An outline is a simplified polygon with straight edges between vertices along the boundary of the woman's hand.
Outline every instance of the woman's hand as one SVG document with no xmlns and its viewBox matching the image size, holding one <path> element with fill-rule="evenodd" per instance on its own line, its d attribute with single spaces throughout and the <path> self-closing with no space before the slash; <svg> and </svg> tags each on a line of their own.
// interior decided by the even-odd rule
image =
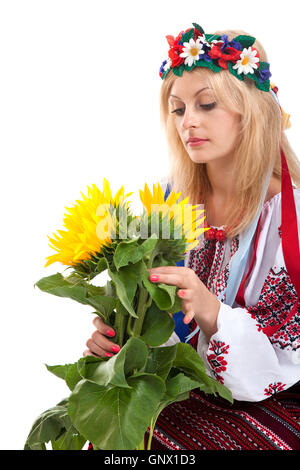
<svg viewBox="0 0 300 470">
<path fill-rule="evenodd" d="M 110 327 L 105 324 L 101 318 L 97 316 L 94 318 L 93 323 L 96 329 L 86 343 L 88 349 L 84 351 L 83 356 L 87 356 L 89 355 L 97 357 L 112 357 L 116 353 L 120 351 L 120 347 L 108 339 L 115 336 L 115 331 Z"/>
<path fill-rule="evenodd" d="M 185 315 L 184 322 L 187 324 L 194 318 L 208 340 L 217 330 L 217 318 L 220 307 L 220 303 L 216 296 L 209 291 L 201 281 L 193 270 L 185 267 L 169 266 L 149 268 L 149 280 L 153 282 L 159 282 L 179 287 L 178 294 L 182 301 L 182 311 Z M 88 349 L 84 351 L 83 356 L 91 355 L 97 357 L 111 357 L 120 350 L 120 347 L 107 338 L 114 338 L 115 334 L 113 329 L 105 324 L 101 318 L 97 316 L 93 321 L 96 329 L 86 343 Z"/>
<path fill-rule="evenodd" d="M 177 295 L 182 299 L 182 311 L 185 316 L 183 322 L 187 324 L 194 318 L 208 340 L 217 330 L 217 318 L 220 307 L 220 303 L 216 296 L 209 291 L 192 269 L 186 267 L 170 266 L 163 266 L 149 269 L 150 276 L 149 279 L 152 282 L 159 282 L 170 285 L 176 285 L 179 289 Z"/>
</svg>

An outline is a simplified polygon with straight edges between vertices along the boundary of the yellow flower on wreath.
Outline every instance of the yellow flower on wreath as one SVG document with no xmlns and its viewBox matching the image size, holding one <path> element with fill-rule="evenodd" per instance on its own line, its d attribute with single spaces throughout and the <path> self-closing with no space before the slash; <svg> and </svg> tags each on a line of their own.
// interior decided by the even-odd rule
<svg viewBox="0 0 300 470">
<path fill-rule="evenodd" d="M 58 230 L 58 235 L 53 234 L 54 239 L 48 236 L 50 242 L 49 246 L 58 253 L 47 257 L 46 267 L 53 263 L 58 262 L 68 266 L 74 266 L 80 262 L 91 258 L 91 256 L 101 252 L 101 247 L 112 243 L 111 237 L 116 228 L 109 207 L 117 207 L 124 204 L 126 198 L 133 193 L 124 194 L 124 189 L 122 185 L 113 198 L 109 183 L 104 177 L 103 184 L 103 189 L 102 193 L 95 184 L 88 188 L 88 195 L 86 196 L 82 193 L 82 200 L 76 200 L 76 203 L 70 208 L 65 208 L 70 213 L 65 215 L 63 220 L 66 230 Z M 103 238 L 99 237 L 99 224 L 104 225 L 106 236 Z M 126 202 L 126 209 L 128 206 L 128 202 Z"/>
<path fill-rule="evenodd" d="M 197 208 L 200 205 L 194 205 L 188 204 L 189 197 L 179 202 L 177 202 L 182 192 L 175 193 L 173 188 L 165 202 L 164 193 L 159 183 L 157 185 L 153 184 L 153 195 L 147 185 L 144 186 L 144 191 L 140 190 L 140 198 L 149 216 L 150 215 L 156 212 L 161 213 L 162 217 L 166 217 L 166 220 L 174 220 L 176 226 L 181 228 L 181 235 L 186 241 L 187 248 L 186 252 L 192 249 L 199 244 L 197 238 L 210 228 L 203 228 L 203 223 L 206 216 L 204 216 L 200 219 L 197 217 L 206 211 Z"/>
</svg>

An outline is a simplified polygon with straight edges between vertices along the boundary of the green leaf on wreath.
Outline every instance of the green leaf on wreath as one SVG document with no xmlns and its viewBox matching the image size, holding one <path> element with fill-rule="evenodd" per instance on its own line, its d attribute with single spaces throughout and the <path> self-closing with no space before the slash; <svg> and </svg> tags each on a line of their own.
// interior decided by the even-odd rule
<svg viewBox="0 0 300 470">
<path fill-rule="evenodd" d="M 183 34 L 181 38 L 180 37 L 180 42 L 184 43 L 185 42 L 189 43 L 190 39 L 194 39 L 194 30 L 191 28 L 190 30 Z"/>
<path fill-rule="evenodd" d="M 222 69 L 223 71 L 222 67 L 218 66 L 217 64 L 212 61 L 214 60 L 208 61 L 203 60 L 205 59 L 199 59 L 199 60 L 195 62 L 196 66 L 201 67 L 209 68 L 215 72 L 219 73 Z"/>
<path fill-rule="evenodd" d="M 191 66 L 185 65 L 184 70 L 188 71 L 192 71 L 196 66 L 194 62 Z"/>
<path fill-rule="evenodd" d="M 239 74 L 238 75 L 237 69 L 235 69 L 233 68 L 233 64 L 230 62 L 228 62 L 228 68 L 231 73 L 237 78 L 242 81 L 244 81 L 244 75 L 243 73 Z"/>
<path fill-rule="evenodd" d="M 233 40 L 240 43 L 241 44 L 243 48 L 248 48 L 252 46 L 255 42 L 256 38 L 255 38 L 251 36 L 244 35 L 240 35 L 236 37 Z"/>
<path fill-rule="evenodd" d="M 207 42 L 212 42 L 214 40 L 220 40 L 221 38 L 221 36 L 220 35 L 210 34 L 205 34 L 205 38 Z"/>
<path fill-rule="evenodd" d="M 202 27 L 196 23 L 192 23 L 195 29 L 197 29 L 200 33 L 204 34 L 204 31 Z"/>
<path fill-rule="evenodd" d="M 173 67 L 172 70 L 175 75 L 181 77 L 183 73 L 184 69 L 184 65 L 182 64 L 178 67 Z"/>
<path fill-rule="evenodd" d="M 248 78 L 254 81 L 257 88 L 263 91 L 269 91 L 270 87 L 270 81 L 268 80 L 261 82 L 257 73 L 259 72 L 257 72 L 253 74 L 248 74 L 247 77 Z"/>
</svg>

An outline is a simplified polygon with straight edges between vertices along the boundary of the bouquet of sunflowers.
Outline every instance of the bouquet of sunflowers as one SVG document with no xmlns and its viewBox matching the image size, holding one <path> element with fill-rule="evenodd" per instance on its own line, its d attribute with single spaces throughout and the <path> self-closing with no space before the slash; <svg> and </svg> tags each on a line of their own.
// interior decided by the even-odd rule
<svg viewBox="0 0 300 470">
<path fill-rule="evenodd" d="M 221 384 L 206 374 L 204 363 L 190 344 L 180 343 L 170 346 L 162 346 L 170 338 L 175 326 L 172 315 L 181 310 L 181 302 L 176 294 L 177 287 L 160 283 L 154 284 L 149 281 L 149 268 L 177 264 L 198 242 L 197 237 L 206 230 L 199 226 L 205 218 L 197 219 L 198 215 L 204 213 L 188 203 L 188 198 L 178 203 L 180 193 L 171 192 L 166 201 L 160 185 L 153 185 L 153 195 L 146 184 L 140 195 L 144 212 L 139 216 L 132 214 L 127 198 L 133 193 L 125 194 L 123 186 L 113 197 L 108 181 L 104 179 L 102 192 L 94 185 L 88 189 L 88 194 L 67 210 L 64 220 L 65 230 L 59 230 L 57 235 L 49 239 L 56 253 L 48 257 L 46 266 L 57 261 L 67 266 L 68 276 L 59 273 L 40 279 L 35 285 L 43 291 L 57 296 L 70 298 L 82 304 L 91 306 L 96 314 L 116 330 L 115 342 L 122 348 L 114 357 L 83 357 L 73 364 L 46 366 L 49 371 L 65 381 L 70 391 L 69 396 L 41 414 L 35 421 L 25 443 L 25 450 L 45 450 L 48 442 L 54 450 L 81 450 L 88 440 L 94 449 L 109 450 L 122 450 L 145 449 L 145 440 L 149 451 L 156 421 L 161 411 L 172 402 L 188 399 L 190 390 L 199 388 L 206 393 L 217 394 L 232 402 L 231 392 Z M 92 280 L 106 270 L 110 280 L 102 287 L 93 285 Z"/>
</svg>

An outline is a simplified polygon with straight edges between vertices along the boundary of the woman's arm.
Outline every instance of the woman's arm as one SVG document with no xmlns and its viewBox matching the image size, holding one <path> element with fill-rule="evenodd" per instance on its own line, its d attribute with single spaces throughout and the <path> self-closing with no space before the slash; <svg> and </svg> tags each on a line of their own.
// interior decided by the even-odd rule
<svg viewBox="0 0 300 470">
<path fill-rule="evenodd" d="M 231 390 L 234 399 L 246 401 L 261 401 L 278 392 L 289 388 L 300 380 L 300 342 L 289 341 L 287 332 L 292 329 L 295 321 L 299 325 L 300 316 L 287 323 L 280 334 L 273 338 L 268 337 L 259 326 L 257 319 L 253 317 L 248 308 L 233 308 L 221 302 L 217 323 L 217 331 L 208 342 L 204 335 L 200 335 L 197 349 L 211 375 Z M 256 310 L 258 316 L 267 314 L 266 309 Z M 285 343 L 278 343 L 279 335 L 286 339 Z"/>
</svg>

